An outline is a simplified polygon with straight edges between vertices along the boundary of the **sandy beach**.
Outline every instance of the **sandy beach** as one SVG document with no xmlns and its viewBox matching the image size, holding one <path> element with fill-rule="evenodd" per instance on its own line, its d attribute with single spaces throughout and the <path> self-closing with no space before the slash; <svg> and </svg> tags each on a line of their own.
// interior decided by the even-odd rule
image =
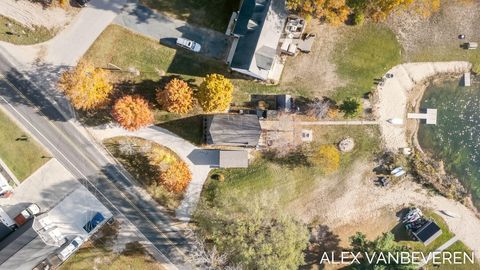
<svg viewBox="0 0 480 270">
<path fill-rule="evenodd" d="M 409 147 L 407 140 L 406 129 L 406 125 L 407 121 L 417 121 L 406 119 L 409 96 L 415 90 L 417 86 L 425 83 L 428 79 L 440 74 L 460 74 L 471 70 L 471 63 L 462 61 L 455 61 L 451 62 L 437 62 L 409 63 L 398 65 L 386 72 L 394 77 L 386 80 L 383 86 L 378 86 L 377 91 L 378 102 L 375 108 L 380 125 L 380 128 L 385 145 L 387 149 L 396 150 L 402 148 Z M 387 121 L 394 118 L 403 119 L 404 125 L 393 125 Z"/>
</svg>

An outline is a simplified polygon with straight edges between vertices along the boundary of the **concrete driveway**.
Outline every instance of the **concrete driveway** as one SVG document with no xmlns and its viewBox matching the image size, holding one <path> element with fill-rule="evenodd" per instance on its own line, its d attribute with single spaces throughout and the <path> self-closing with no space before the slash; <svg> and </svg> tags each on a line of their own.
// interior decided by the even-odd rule
<svg viewBox="0 0 480 270">
<path fill-rule="evenodd" d="M 216 59 L 223 60 L 226 56 L 229 45 L 229 38 L 223 33 L 200 27 L 191 25 L 183 21 L 170 18 L 164 15 L 139 4 L 135 2 L 126 4 L 122 13 L 115 18 L 114 23 L 125 27 L 133 31 L 150 37 L 157 40 L 163 44 L 172 47 L 176 46 L 175 42 L 177 37 L 182 37 L 198 42 L 202 47 L 200 54 Z"/>
</svg>

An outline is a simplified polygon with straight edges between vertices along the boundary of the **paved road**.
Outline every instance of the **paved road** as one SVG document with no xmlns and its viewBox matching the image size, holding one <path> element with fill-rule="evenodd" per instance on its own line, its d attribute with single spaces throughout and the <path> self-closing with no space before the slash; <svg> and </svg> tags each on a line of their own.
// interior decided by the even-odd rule
<svg viewBox="0 0 480 270">
<path fill-rule="evenodd" d="M 217 59 L 223 60 L 226 56 L 229 45 L 229 39 L 225 34 L 208 29 L 188 24 L 184 21 L 173 19 L 152 10 L 139 4 L 134 1 L 132 1 L 126 5 L 121 14 L 116 18 L 114 22 L 133 31 L 153 38 L 168 46 L 175 47 L 176 38 L 181 37 L 193 40 L 199 43 L 202 47 L 200 54 Z"/>
<path fill-rule="evenodd" d="M 150 242 L 174 264 L 180 269 L 191 269 L 195 267 L 188 262 L 192 247 L 170 218 L 159 209 L 158 204 L 142 196 L 122 168 L 110 161 L 93 141 L 87 137 L 69 121 L 67 121 L 54 105 L 47 100 L 42 93 L 42 89 L 33 84 L 17 71 L 11 63 L 0 55 L 0 101 L 0 105 L 5 109 L 49 150 L 56 159 L 64 166 L 108 208 L 112 213 L 122 215 L 129 219 Z"/>
</svg>

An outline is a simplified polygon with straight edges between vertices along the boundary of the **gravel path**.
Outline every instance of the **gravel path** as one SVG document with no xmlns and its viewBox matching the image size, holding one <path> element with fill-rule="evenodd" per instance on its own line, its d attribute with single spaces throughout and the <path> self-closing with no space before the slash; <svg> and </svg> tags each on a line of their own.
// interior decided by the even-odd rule
<svg viewBox="0 0 480 270">
<path fill-rule="evenodd" d="M 53 7 L 44 9 L 41 4 L 25 0 L 0 0 L 0 14 L 15 20 L 22 24 L 30 27 L 35 26 L 43 26 L 50 29 L 59 28 L 64 27 L 71 20 L 75 13 L 69 14 L 63 8 Z"/>
</svg>

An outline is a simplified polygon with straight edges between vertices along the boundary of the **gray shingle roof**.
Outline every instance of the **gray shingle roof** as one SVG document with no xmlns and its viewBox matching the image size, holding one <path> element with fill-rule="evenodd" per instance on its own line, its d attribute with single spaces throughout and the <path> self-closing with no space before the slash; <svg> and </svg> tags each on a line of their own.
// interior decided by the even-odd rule
<svg viewBox="0 0 480 270">
<path fill-rule="evenodd" d="M 206 144 L 217 145 L 246 146 L 254 147 L 258 144 L 261 132 L 260 124 L 257 115 L 222 114 L 206 116 L 205 127 Z"/>
</svg>

